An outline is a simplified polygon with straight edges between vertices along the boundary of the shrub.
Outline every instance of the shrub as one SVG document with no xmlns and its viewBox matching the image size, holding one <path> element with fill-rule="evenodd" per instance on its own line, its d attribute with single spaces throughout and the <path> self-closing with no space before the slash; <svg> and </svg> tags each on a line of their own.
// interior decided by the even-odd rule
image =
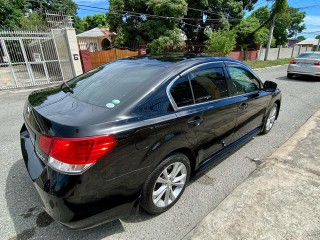
<svg viewBox="0 0 320 240">
<path fill-rule="evenodd" d="M 226 30 L 218 30 L 218 31 L 211 32 L 213 31 L 207 33 L 208 39 L 208 40 L 204 42 L 205 44 L 205 48 L 207 53 L 212 54 L 216 56 L 226 56 L 235 48 L 236 44 L 236 35 L 234 31 Z"/>
<path fill-rule="evenodd" d="M 173 51 L 182 50 L 185 45 L 183 37 L 180 29 L 177 28 L 173 30 L 167 30 L 164 35 L 154 40 L 150 43 L 148 45 L 148 49 L 153 53 L 161 53 L 165 52 L 169 50 Z"/>
</svg>

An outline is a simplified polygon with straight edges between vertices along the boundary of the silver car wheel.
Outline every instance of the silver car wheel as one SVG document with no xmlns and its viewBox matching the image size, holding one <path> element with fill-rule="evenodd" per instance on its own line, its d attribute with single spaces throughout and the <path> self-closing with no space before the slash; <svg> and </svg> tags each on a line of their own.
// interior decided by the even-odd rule
<svg viewBox="0 0 320 240">
<path fill-rule="evenodd" d="M 277 110 L 277 106 L 275 104 L 271 110 L 267 119 L 266 126 L 266 130 L 269 131 L 272 127 L 274 124 L 276 117 Z"/>
<path fill-rule="evenodd" d="M 174 202 L 181 193 L 184 188 L 186 183 L 187 173 L 187 168 L 183 163 L 179 162 L 175 162 L 164 169 L 160 175 L 157 179 L 155 184 L 153 188 L 152 196 L 153 202 L 157 207 L 162 208 L 166 207 Z"/>
</svg>

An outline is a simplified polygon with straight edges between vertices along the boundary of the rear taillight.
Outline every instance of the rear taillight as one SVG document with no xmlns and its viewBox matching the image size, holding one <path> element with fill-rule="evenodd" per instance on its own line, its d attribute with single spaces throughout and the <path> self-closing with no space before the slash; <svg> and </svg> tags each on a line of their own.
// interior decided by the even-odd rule
<svg viewBox="0 0 320 240">
<path fill-rule="evenodd" d="M 39 141 L 39 146 L 43 152 L 49 155 L 48 164 L 50 166 L 56 170 L 64 173 L 75 174 L 79 174 L 87 169 L 96 162 L 103 156 L 109 152 L 116 144 L 117 142 L 115 138 L 111 136 L 101 136 L 78 138 L 63 138 L 53 137 L 42 135 Z"/>
<path fill-rule="evenodd" d="M 291 59 L 290 64 L 296 64 L 298 63 L 294 60 L 292 60 Z"/>
<path fill-rule="evenodd" d="M 49 155 L 52 143 L 53 143 L 53 138 L 48 136 L 42 135 L 41 134 L 39 141 L 39 146 L 42 151 L 48 155 Z"/>
<path fill-rule="evenodd" d="M 314 62 L 313 65 L 320 66 L 320 61 L 318 62 Z"/>
</svg>

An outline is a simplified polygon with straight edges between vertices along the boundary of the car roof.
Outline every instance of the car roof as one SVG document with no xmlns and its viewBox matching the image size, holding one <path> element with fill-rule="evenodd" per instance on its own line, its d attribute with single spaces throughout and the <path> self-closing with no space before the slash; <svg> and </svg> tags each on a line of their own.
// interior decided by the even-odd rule
<svg viewBox="0 0 320 240">
<path fill-rule="evenodd" d="M 146 55 L 136 56 L 122 59 L 119 61 L 127 61 L 146 64 L 151 65 L 156 65 L 168 68 L 175 68 L 181 66 L 185 68 L 187 68 L 193 65 L 195 65 L 207 62 L 226 61 L 231 62 L 235 62 L 243 64 L 243 63 L 237 60 L 231 58 L 225 57 L 202 56 L 197 54 L 168 54 L 166 55 Z"/>
<path fill-rule="evenodd" d="M 202 56 L 197 54 L 179 54 L 156 55 L 149 55 L 135 56 L 118 60 L 116 61 L 126 62 L 132 64 L 143 65 L 153 67 L 151 66 L 162 67 L 164 71 L 161 71 L 161 75 L 154 76 L 151 80 L 155 85 L 166 82 L 169 79 L 178 75 L 182 72 L 195 66 L 204 63 L 211 63 L 224 61 L 229 62 L 240 64 L 248 68 L 243 62 L 231 58 L 225 57 Z"/>
<path fill-rule="evenodd" d="M 320 51 L 307 51 L 300 54 L 315 54 L 319 55 L 320 53 Z"/>
</svg>

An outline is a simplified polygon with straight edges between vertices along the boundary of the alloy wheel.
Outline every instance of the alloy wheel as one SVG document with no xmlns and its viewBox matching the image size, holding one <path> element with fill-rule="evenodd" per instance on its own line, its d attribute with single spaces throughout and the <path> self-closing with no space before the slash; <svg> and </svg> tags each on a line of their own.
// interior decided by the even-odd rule
<svg viewBox="0 0 320 240">
<path fill-rule="evenodd" d="M 275 104 L 271 110 L 269 115 L 267 119 L 266 126 L 266 130 L 269 131 L 272 127 L 274 124 L 276 117 L 277 110 L 277 106 Z"/>
<path fill-rule="evenodd" d="M 185 186 L 187 177 L 187 168 L 183 163 L 179 162 L 175 162 L 170 165 L 164 169 L 157 179 L 152 192 L 152 198 L 153 202 L 156 206 L 160 208 L 164 208 L 168 206 L 174 202 L 179 196 L 182 192 Z"/>
</svg>

